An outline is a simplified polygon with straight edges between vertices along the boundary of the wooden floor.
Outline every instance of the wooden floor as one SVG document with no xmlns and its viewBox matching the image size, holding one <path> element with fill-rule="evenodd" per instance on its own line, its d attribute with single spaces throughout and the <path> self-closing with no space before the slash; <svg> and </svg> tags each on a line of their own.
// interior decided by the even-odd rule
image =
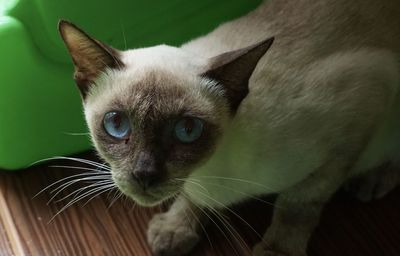
<svg viewBox="0 0 400 256">
<path fill-rule="evenodd" d="M 112 195 L 103 195 L 84 206 L 84 201 L 70 207 L 51 221 L 49 221 L 67 202 L 45 204 L 51 196 L 49 191 L 33 199 L 34 195 L 44 187 L 61 178 L 78 173 L 75 171 L 46 167 L 49 163 L 20 172 L 0 174 L 0 255 L 97 255 L 150 255 L 149 249 L 146 243 L 145 232 L 149 220 L 157 209 L 132 208 L 132 202 L 119 200 L 108 209 Z M 321 224 L 313 236 L 309 250 L 309 255 L 336 256 L 400 256 L 400 188 L 383 199 L 366 204 L 355 201 L 342 193 L 338 193 L 324 212 Z M 255 201 L 239 205 L 233 208 L 251 227 L 232 214 L 227 213 L 233 225 L 250 249 L 258 240 L 257 233 L 262 233 L 268 225 L 271 217 L 271 206 Z M 227 239 L 220 231 L 217 225 L 212 225 L 207 230 L 211 243 L 204 238 L 193 255 L 247 255 L 246 251 L 226 232 Z M 94 158 L 91 154 L 86 154 L 80 157 Z"/>
</svg>

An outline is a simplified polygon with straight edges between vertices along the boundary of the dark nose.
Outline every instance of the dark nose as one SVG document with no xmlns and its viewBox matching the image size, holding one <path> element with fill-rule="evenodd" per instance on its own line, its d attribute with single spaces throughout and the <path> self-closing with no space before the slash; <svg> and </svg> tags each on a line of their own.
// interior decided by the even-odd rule
<svg viewBox="0 0 400 256">
<path fill-rule="evenodd" d="M 155 182 L 159 177 L 159 173 L 160 171 L 156 164 L 156 160 L 153 154 L 149 153 L 141 152 L 138 157 L 133 171 L 132 174 L 133 179 L 145 190 Z"/>
</svg>

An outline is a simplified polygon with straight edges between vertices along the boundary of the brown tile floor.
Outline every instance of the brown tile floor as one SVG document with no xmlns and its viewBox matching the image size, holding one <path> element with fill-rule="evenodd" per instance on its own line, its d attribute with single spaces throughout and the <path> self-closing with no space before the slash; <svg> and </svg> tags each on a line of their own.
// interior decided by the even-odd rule
<svg viewBox="0 0 400 256">
<path fill-rule="evenodd" d="M 50 197 L 49 191 L 33 199 L 33 195 L 52 182 L 76 172 L 68 170 L 47 167 L 48 164 L 15 173 L 0 173 L 0 255 L 128 255 L 150 255 L 145 238 L 145 232 L 148 221 L 157 209 L 132 208 L 129 201 L 120 200 L 107 210 L 112 198 L 105 195 L 95 199 L 85 206 L 81 203 L 72 206 L 48 223 L 52 216 L 66 203 L 64 202 L 45 204 Z M 309 251 L 309 255 L 338 256 L 400 256 L 400 188 L 381 200 L 364 204 L 351 199 L 341 193 L 336 196 L 325 210 L 321 223 L 312 239 Z M 261 234 L 267 226 L 271 215 L 271 207 L 256 201 L 252 201 L 232 208 L 253 227 L 251 228 L 232 214 L 227 214 L 235 228 L 250 248 L 258 239 L 252 228 Z M 212 245 L 206 239 L 202 241 L 193 255 L 235 255 L 235 250 L 241 255 L 247 254 L 232 237 L 228 239 L 235 244 L 234 249 L 214 224 L 207 229 Z M 92 158 L 91 153 L 82 156 Z"/>
</svg>

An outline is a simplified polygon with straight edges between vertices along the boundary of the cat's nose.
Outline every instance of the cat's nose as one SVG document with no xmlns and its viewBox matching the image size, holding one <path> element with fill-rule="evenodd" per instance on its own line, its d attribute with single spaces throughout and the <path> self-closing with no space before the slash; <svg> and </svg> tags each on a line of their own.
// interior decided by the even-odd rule
<svg viewBox="0 0 400 256">
<path fill-rule="evenodd" d="M 132 174 L 132 178 L 141 186 L 143 190 L 145 190 L 152 185 L 157 178 L 156 175 L 152 175 L 148 170 L 135 170 Z"/>
<path fill-rule="evenodd" d="M 151 154 L 142 152 L 139 156 L 133 171 L 132 172 L 132 178 L 145 190 L 149 187 L 154 184 L 154 183 L 159 177 L 159 171 L 156 165 L 155 160 L 155 159 Z"/>
</svg>

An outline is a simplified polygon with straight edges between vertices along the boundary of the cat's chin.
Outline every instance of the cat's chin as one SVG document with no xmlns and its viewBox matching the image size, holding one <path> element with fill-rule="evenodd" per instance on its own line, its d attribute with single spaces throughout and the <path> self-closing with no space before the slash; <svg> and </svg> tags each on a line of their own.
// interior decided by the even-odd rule
<svg viewBox="0 0 400 256">
<path fill-rule="evenodd" d="M 167 195 L 166 197 L 165 193 L 161 196 L 157 196 L 153 194 L 141 191 L 139 192 L 125 191 L 122 189 L 120 189 L 122 193 L 123 193 L 135 202 L 141 206 L 148 207 L 153 207 L 158 205 L 165 201 L 169 200 L 174 195 L 169 196 Z"/>
<path fill-rule="evenodd" d="M 156 206 L 160 204 L 164 201 L 167 199 L 162 199 L 154 197 L 155 196 L 145 195 L 147 196 L 139 195 L 128 195 L 130 198 L 138 204 L 145 207 L 151 207 Z"/>
<path fill-rule="evenodd" d="M 113 175 L 114 182 L 117 188 L 125 195 L 136 203 L 141 206 L 147 207 L 151 207 L 156 206 L 177 196 L 181 192 L 180 189 L 182 186 L 182 180 L 180 183 L 172 182 L 171 180 L 167 180 L 161 183 L 156 186 L 152 186 L 144 190 L 137 184 L 131 181 L 127 181 L 126 179 L 121 179 Z"/>
</svg>

